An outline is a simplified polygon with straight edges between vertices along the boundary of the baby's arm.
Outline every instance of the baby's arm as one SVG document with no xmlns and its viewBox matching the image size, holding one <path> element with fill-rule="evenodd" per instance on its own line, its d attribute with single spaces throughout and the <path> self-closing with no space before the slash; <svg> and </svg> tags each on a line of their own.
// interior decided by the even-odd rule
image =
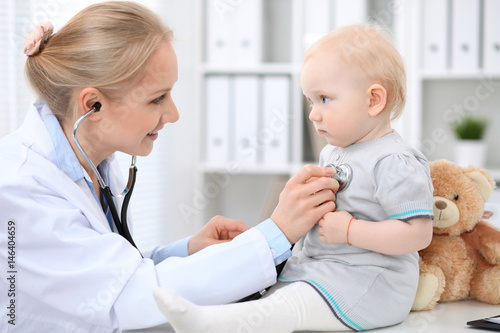
<svg viewBox="0 0 500 333">
<path fill-rule="evenodd" d="M 432 220 L 429 218 L 417 218 L 406 221 L 392 219 L 376 222 L 354 219 L 351 220 L 352 215 L 345 211 L 335 211 L 337 212 L 327 213 L 319 222 L 320 241 L 327 243 L 347 243 L 362 248 L 381 253 L 391 255 L 400 255 L 415 252 L 428 246 L 431 241 L 433 229 Z"/>
</svg>

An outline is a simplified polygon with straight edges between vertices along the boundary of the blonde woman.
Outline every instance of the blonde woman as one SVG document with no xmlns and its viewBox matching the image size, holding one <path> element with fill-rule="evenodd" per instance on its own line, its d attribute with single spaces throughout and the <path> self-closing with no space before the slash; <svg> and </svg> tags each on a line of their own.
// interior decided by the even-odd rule
<svg viewBox="0 0 500 333">
<path fill-rule="evenodd" d="M 1 331 L 18 332 L 111 332 L 155 326 L 166 322 L 153 299 L 153 289 L 159 286 L 174 290 L 196 304 L 218 304 L 233 301 L 271 285 L 276 281 L 275 264 L 290 256 L 290 246 L 309 230 L 326 212 L 334 210 L 337 182 L 329 177 L 334 171 L 308 165 L 289 181 L 271 218 L 251 229 L 240 222 L 217 216 L 193 236 L 142 254 L 134 247 L 132 238 L 126 239 L 116 232 L 119 225 L 110 212 L 110 202 L 102 195 L 97 173 L 116 195 L 125 188 L 112 155 L 116 151 L 143 156 L 150 153 L 163 126 L 180 118 L 170 92 L 178 78 L 176 56 L 171 43 L 172 33 L 155 14 L 143 6 L 130 2 L 101 2 L 82 10 L 55 34 L 50 23 L 39 24 L 26 38 L 26 75 L 39 99 L 33 103 L 21 128 L 0 141 L 1 164 L 0 169 L 0 234 L 3 244 L 8 239 L 8 250 L 0 250 L 1 290 L 8 290 L 8 304 L 2 301 Z M 115 196 L 112 203 L 120 210 L 124 200 Z M 77 119 L 81 120 L 75 138 L 72 133 Z"/>
<path fill-rule="evenodd" d="M 405 100 L 406 78 L 403 60 L 387 38 L 381 27 L 374 25 L 362 26 L 354 25 L 340 28 L 326 35 L 308 50 L 303 61 L 300 81 L 305 96 L 311 103 L 310 119 L 318 132 L 329 142 L 320 155 L 320 165 L 349 166 L 353 176 L 350 183 L 336 194 L 337 210 L 326 214 L 306 236 L 303 248 L 289 259 L 279 278 L 280 283 L 272 287 L 266 298 L 252 302 L 218 306 L 195 306 L 170 290 L 158 289 L 155 294 L 159 305 L 178 333 L 207 332 L 262 332 L 285 333 L 296 331 L 360 331 L 393 325 L 402 321 L 410 310 L 417 288 L 419 272 L 417 251 L 429 245 L 432 236 L 433 190 L 428 162 L 422 154 L 404 143 L 401 137 L 391 127 L 390 120 L 402 112 Z"/>
</svg>

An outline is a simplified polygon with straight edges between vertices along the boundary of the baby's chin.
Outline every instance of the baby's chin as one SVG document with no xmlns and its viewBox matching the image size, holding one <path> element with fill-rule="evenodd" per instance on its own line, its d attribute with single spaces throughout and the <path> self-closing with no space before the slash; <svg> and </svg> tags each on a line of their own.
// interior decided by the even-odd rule
<svg viewBox="0 0 500 333">
<path fill-rule="evenodd" d="M 333 146 L 344 148 L 349 146 L 354 143 L 352 142 L 347 142 L 343 140 L 339 140 L 332 137 L 328 137 L 330 138 L 327 138 L 327 143 Z"/>
</svg>

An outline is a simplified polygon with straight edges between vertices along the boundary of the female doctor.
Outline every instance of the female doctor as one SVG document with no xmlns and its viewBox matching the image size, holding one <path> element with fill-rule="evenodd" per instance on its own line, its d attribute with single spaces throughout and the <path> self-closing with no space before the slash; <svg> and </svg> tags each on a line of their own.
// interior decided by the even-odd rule
<svg viewBox="0 0 500 333">
<path fill-rule="evenodd" d="M 159 248 L 151 254 L 141 253 L 126 239 L 116 232 L 119 223 L 110 215 L 110 206 L 99 184 L 97 173 L 115 196 L 112 200 L 119 212 L 124 200 L 116 196 L 125 188 L 112 154 L 117 151 L 143 156 L 150 154 L 158 134 L 165 124 L 177 121 L 179 115 L 170 94 L 177 79 L 177 61 L 171 43 L 172 33 L 153 12 L 135 3 L 114 1 L 96 4 L 81 11 L 54 35 L 50 23 L 39 24 L 26 38 L 26 74 L 39 99 L 32 105 L 21 128 L 0 141 L 0 226 L 1 244 L 8 244 L 0 251 L 1 281 L 3 315 L 0 324 L 8 332 L 118 332 L 122 330 L 150 327 L 164 323 L 166 318 L 157 310 L 151 291 L 158 286 L 172 289 L 196 304 L 218 304 L 234 301 L 271 285 L 276 281 L 275 265 L 290 256 L 290 246 L 309 230 L 327 212 L 333 210 L 337 181 L 328 177 L 334 173 L 327 168 L 307 166 L 290 179 L 271 218 L 250 229 L 240 222 L 217 216 L 193 236 Z M 72 131 L 79 118 L 78 129 L 74 140 Z"/>
</svg>

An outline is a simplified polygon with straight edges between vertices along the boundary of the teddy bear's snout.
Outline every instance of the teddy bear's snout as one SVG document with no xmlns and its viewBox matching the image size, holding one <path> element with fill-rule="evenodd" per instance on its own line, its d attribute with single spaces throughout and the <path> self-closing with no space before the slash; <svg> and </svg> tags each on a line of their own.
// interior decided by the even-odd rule
<svg viewBox="0 0 500 333">
<path fill-rule="evenodd" d="M 433 206 L 434 218 L 433 225 L 437 228 L 444 228 L 449 227 L 457 223 L 459 219 L 460 214 L 457 205 L 451 201 L 443 197 L 435 196 L 434 199 L 434 208 Z"/>
<path fill-rule="evenodd" d="M 436 209 L 437 207 L 439 210 L 443 210 L 447 208 L 447 206 L 446 202 L 442 201 L 443 200 L 439 200 L 435 202 Z"/>
</svg>

